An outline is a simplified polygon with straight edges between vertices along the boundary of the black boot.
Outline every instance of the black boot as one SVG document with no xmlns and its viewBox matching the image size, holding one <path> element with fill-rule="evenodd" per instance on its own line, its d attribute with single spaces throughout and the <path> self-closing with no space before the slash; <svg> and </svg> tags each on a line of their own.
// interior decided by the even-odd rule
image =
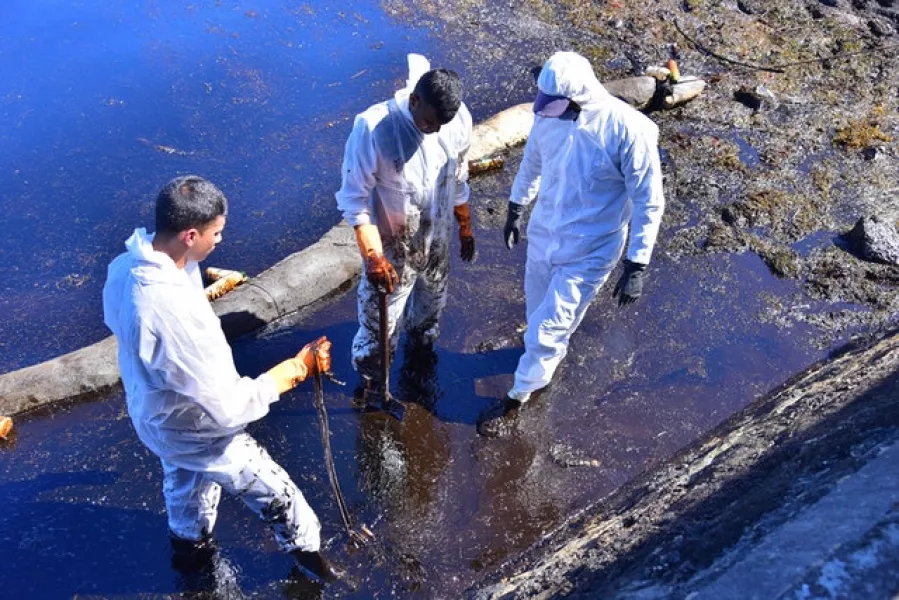
<svg viewBox="0 0 899 600">
<path fill-rule="evenodd" d="M 487 437 L 507 437 L 511 434 L 517 420 L 518 414 L 523 405 L 522 403 L 507 396 L 501 403 L 490 408 L 480 415 L 477 426 L 477 430 L 480 435 Z"/>
<path fill-rule="evenodd" d="M 383 410 L 383 403 L 381 389 L 380 379 L 367 375 L 362 375 L 354 391 L 352 405 L 356 409 L 365 412 L 377 412 Z"/>
<path fill-rule="evenodd" d="M 211 567 L 216 548 L 211 536 L 205 536 L 199 541 L 188 540 L 177 536 L 170 532 L 170 540 L 172 552 L 172 566 L 179 571 L 196 572 L 205 571 Z"/>
<path fill-rule="evenodd" d="M 339 578 L 340 574 L 337 570 L 333 568 L 320 552 L 312 551 L 293 550 L 292 554 L 297 564 L 307 577 L 314 580 L 324 582 L 331 582 L 335 581 Z"/>
<path fill-rule="evenodd" d="M 199 541 L 188 540 L 177 536 L 170 532 L 171 554 L 171 564 L 173 569 L 178 575 L 179 586 L 183 592 L 206 592 L 214 590 L 216 586 L 215 569 L 215 561 L 216 549 L 210 537 L 205 537 Z"/>
</svg>

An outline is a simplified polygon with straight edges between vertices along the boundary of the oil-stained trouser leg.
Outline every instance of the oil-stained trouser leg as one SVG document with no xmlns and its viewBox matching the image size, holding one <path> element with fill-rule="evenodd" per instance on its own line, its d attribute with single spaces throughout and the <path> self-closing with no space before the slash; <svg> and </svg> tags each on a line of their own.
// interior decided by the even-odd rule
<svg viewBox="0 0 899 600">
<path fill-rule="evenodd" d="M 448 245 L 444 244 L 438 248 L 436 243 L 431 252 L 429 263 L 426 269 L 418 275 L 406 306 L 405 317 L 406 329 L 417 343 L 433 344 L 439 336 L 439 321 L 447 302 L 447 278 L 449 267 Z"/>
<path fill-rule="evenodd" d="M 358 287 L 357 303 L 359 327 L 352 344 L 353 367 L 362 375 L 377 380 L 380 376 L 381 357 L 380 359 L 379 304 L 380 294 L 363 275 Z M 418 274 L 406 265 L 400 272 L 400 280 L 392 293 L 388 295 L 388 329 L 390 341 L 390 353 L 392 359 L 396 350 L 398 333 L 397 329 L 405 310 L 407 302 L 415 286 Z"/>
<path fill-rule="evenodd" d="M 250 435 L 242 433 L 235 436 L 225 448 L 222 454 L 213 458 L 206 470 L 200 473 L 192 473 L 179 468 L 171 477 L 172 484 L 183 484 L 184 487 L 164 487 L 169 515 L 170 527 L 175 534 L 186 539 L 199 539 L 198 532 L 212 532 L 204 529 L 203 511 L 193 509 L 193 505 L 182 505 L 180 500 L 192 498 L 191 485 L 200 490 L 212 490 L 211 484 L 219 486 L 240 499 L 266 523 L 271 527 L 275 538 L 282 550 L 318 551 L 320 546 L 320 524 L 315 514 L 289 476 Z"/>
<path fill-rule="evenodd" d="M 202 473 L 180 469 L 163 460 L 161 460 L 163 471 L 163 489 L 170 531 L 177 537 L 189 541 L 198 542 L 211 534 L 216 522 L 218 506 L 221 494 L 221 487 Z"/>
<path fill-rule="evenodd" d="M 526 402 L 528 393 L 541 389 L 549 384 L 558 366 L 566 355 L 570 337 L 580 324 L 590 304 L 614 266 L 614 262 L 600 267 L 587 268 L 583 265 L 565 265 L 549 266 L 546 262 L 529 260 L 526 267 L 525 287 L 528 318 L 528 327 L 524 337 L 525 352 L 520 359 L 515 375 L 515 383 L 509 395 Z"/>
</svg>

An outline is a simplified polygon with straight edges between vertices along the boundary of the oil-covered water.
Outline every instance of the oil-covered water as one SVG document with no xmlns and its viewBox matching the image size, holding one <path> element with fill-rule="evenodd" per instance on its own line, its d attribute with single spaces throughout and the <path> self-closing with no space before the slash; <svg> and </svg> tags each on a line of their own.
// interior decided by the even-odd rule
<svg viewBox="0 0 899 600">
<path fill-rule="evenodd" d="M 808 347 L 808 331 L 779 329 L 764 318 L 772 302 L 790 302 L 797 284 L 773 278 L 755 254 L 688 257 L 666 254 L 665 242 L 678 225 L 664 225 L 641 302 L 622 310 L 611 301 L 612 280 L 590 309 L 552 386 L 523 412 L 513 438 L 488 441 L 474 427 L 478 414 L 504 395 L 521 352 L 520 333 L 524 318 L 522 282 L 526 242 L 509 252 L 499 239 L 508 192 L 521 152 L 512 153 L 504 169 L 472 181 L 479 259 L 471 266 L 453 258 L 449 300 L 435 354 L 399 352 L 392 371 L 393 393 L 409 406 L 403 423 L 350 409 L 354 380 L 348 353 L 355 326 L 355 292 L 348 292 L 308 317 L 282 322 L 232 344 L 239 371 L 253 377 L 321 334 L 334 341 L 334 369 L 350 386 L 325 385 L 337 472 L 353 518 L 369 527 L 393 560 L 380 561 L 366 550 L 349 552 L 325 468 L 310 383 L 285 396 L 250 431 L 295 480 L 322 521 L 326 551 L 348 572 L 346 582 L 326 589 L 325 596 L 366 598 L 391 594 L 454 597 L 497 563 L 532 544 L 574 513 L 670 455 L 820 355 Z M 340 218 L 332 203 L 344 141 L 355 113 L 384 98 L 403 81 L 405 52 L 420 51 L 439 61 L 459 54 L 451 31 L 431 32 L 394 21 L 373 4 L 347 7 L 329 2 L 259 6 L 222 2 L 189 5 L 158 1 L 127 8 L 18 2 L 0 15 L 0 31 L 9 44 L 0 57 L 7 89 L 0 105 L 7 124 L 0 153 L 6 235 L 0 241 L 0 369 L 8 370 L 43 360 L 105 337 L 98 302 L 106 267 L 134 226 L 152 226 L 152 201 L 160 185 L 177 174 L 197 172 L 217 182 L 233 202 L 224 241 L 209 263 L 255 273 L 315 239 Z M 15 437 L 0 448 L 0 578 L 9 597 L 173 597 L 199 587 L 171 568 L 158 462 L 136 439 L 119 392 L 106 398 L 18 419 Z M 215 534 L 220 550 L 218 585 L 223 597 L 306 597 L 310 589 L 289 577 L 291 565 L 253 515 L 236 500 L 225 497 Z M 505 64 L 469 56 L 459 69 L 473 82 L 469 102 L 477 121 L 532 94 L 525 63 L 545 51 L 535 47 L 504 55 Z M 411 581 L 402 555 L 414 556 L 425 568 L 423 581 Z M 689 213 L 689 198 L 669 198 L 673 208 Z"/>
</svg>

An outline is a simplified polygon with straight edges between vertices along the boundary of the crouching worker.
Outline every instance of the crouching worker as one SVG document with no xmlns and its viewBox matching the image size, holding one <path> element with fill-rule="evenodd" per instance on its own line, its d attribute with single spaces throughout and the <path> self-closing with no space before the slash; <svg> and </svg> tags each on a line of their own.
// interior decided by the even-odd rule
<svg viewBox="0 0 899 600">
<path fill-rule="evenodd" d="M 206 258 L 220 241 L 227 214 L 227 199 L 215 185 L 195 175 L 176 178 L 163 188 L 156 201 L 155 235 L 138 228 L 125 243 L 126 251 L 111 262 L 103 292 L 104 321 L 117 337 L 119 364 L 130 417 L 141 441 L 160 458 L 164 475 L 163 489 L 175 558 L 192 550 L 201 555 L 209 548 L 222 488 L 242 501 L 269 525 L 281 549 L 292 554 L 310 579 L 331 580 L 336 574 L 320 553 L 320 524 L 315 514 L 289 476 L 245 430 L 246 425 L 265 416 L 279 395 L 292 389 L 320 367 L 330 369 L 330 342 L 322 337 L 255 379 L 239 376 L 220 323 L 204 293 L 198 263 Z"/>
</svg>

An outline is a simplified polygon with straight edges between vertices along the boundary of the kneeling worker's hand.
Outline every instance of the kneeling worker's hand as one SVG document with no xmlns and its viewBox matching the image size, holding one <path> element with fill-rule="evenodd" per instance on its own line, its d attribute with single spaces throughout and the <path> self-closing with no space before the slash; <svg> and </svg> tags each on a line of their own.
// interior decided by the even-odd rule
<svg viewBox="0 0 899 600">
<path fill-rule="evenodd" d="M 305 345 L 297 355 L 274 366 L 267 373 L 274 381 L 280 395 L 291 390 L 307 378 L 310 373 L 331 371 L 331 358 L 330 354 L 331 342 L 323 336 L 318 339 Z"/>
</svg>

